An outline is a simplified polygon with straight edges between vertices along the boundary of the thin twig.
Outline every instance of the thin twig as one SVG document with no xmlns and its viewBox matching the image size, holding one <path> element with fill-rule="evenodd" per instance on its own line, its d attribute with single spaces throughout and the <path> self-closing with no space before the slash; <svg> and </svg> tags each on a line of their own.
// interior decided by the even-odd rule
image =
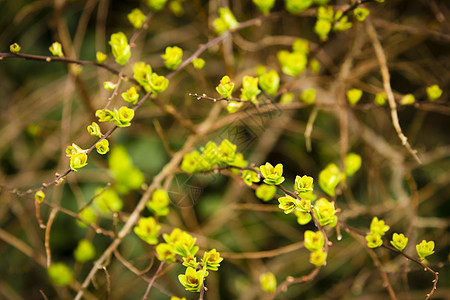
<svg viewBox="0 0 450 300">
<path fill-rule="evenodd" d="M 146 300 L 153 284 L 156 279 L 157 275 L 159 274 L 162 269 L 165 262 L 165 260 L 163 259 L 160 264 L 154 275 L 149 283 L 145 293 L 142 299 L 142 300 Z"/>
<path fill-rule="evenodd" d="M 58 211 L 57 209 L 52 209 L 47 222 L 45 234 L 45 247 L 47 259 L 47 268 L 49 268 L 51 264 L 51 257 L 50 238 L 50 233 L 52 225 Z"/>
<path fill-rule="evenodd" d="M 318 107 L 315 106 L 312 111 L 308 119 L 304 134 L 307 152 L 311 152 L 312 151 L 311 140 L 311 136 L 313 128 L 314 123 L 319 111 Z"/>
<path fill-rule="evenodd" d="M 412 148 L 402 130 L 399 121 L 397 109 L 397 105 L 395 101 L 394 95 L 391 87 L 389 70 L 387 64 L 387 60 L 382 46 L 377 36 L 377 34 L 369 18 L 365 23 L 367 33 L 372 43 L 379 64 L 383 82 L 383 86 L 385 90 L 390 108 L 391 114 L 392 123 L 402 144 L 420 165 L 421 161 L 417 154 L 417 151 Z"/>
<path fill-rule="evenodd" d="M 11 53 L 0 53 L 0 60 L 4 58 L 19 58 L 27 60 L 41 61 L 48 62 L 55 62 L 72 63 L 80 65 L 90 65 L 98 67 L 105 69 L 114 74 L 119 74 L 118 70 L 112 67 L 92 61 L 81 60 L 73 59 L 65 57 L 47 56 L 43 56 L 28 54 L 23 54 L 19 53 L 15 54 Z"/>
</svg>

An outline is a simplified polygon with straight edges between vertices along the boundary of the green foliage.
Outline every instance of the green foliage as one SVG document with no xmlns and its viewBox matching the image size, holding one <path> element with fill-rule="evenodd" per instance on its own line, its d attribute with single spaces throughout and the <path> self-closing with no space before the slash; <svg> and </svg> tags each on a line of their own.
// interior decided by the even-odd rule
<svg viewBox="0 0 450 300">
<path fill-rule="evenodd" d="M 342 175 L 338 167 L 333 163 L 329 164 L 327 167 L 319 173 L 319 185 L 323 191 L 329 195 L 330 196 L 334 196 L 335 194 L 335 189 L 342 179 Z"/>
<path fill-rule="evenodd" d="M 212 249 L 211 251 L 205 252 L 202 259 L 202 266 L 208 270 L 215 271 L 217 271 L 220 266 L 220 262 L 222 262 L 224 258 L 220 257 L 220 253 L 215 250 L 217 249 Z"/>
<path fill-rule="evenodd" d="M 347 176 L 353 176 L 360 168 L 362 163 L 362 159 L 360 155 L 353 153 L 349 153 L 346 155 L 345 162 L 345 172 Z"/>
<path fill-rule="evenodd" d="M 313 88 L 309 88 L 305 90 L 304 90 L 301 95 L 300 98 L 303 102 L 309 105 L 311 105 L 315 103 L 316 94 L 316 90 Z"/>
<path fill-rule="evenodd" d="M 52 54 L 54 56 L 63 57 L 64 55 L 62 49 L 62 45 L 58 42 L 54 42 L 49 48 L 49 50 Z"/>
<path fill-rule="evenodd" d="M 285 105 L 287 105 L 293 102 L 295 97 L 296 96 L 292 93 L 288 92 L 289 93 L 285 93 L 281 96 L 280 100 L 280 104 Z"/>
<path fill-rule="evenodd" d="M 74 278 L 73 271 L 65 264 L 61 262 L 57 262 L 51 264 L 47 271 L 50 278 L 52 282 L 56 285 L 62 286 L 66 286 L 70 284 L 73 280 Z"/>
<path fill-rule="evenodd" d="M 110 81 L 105 81 L 104 83 L 103 81 L 103 86 L 106 90 L 110 91 L 115 89 L 117 86 L 118 85 Z"/>
<path fill-rule="evenodd" d="M 353 89 L 348 90 L 346 93 L 347 99 L 350 104 L 351 105 L 353 106 L 357 104 L 361 98 L 363 93 L 362 90 L 353 88 Z"/>
<path fill-rule="evenodd" d="M 116 145 L 111 151 L 108 157 L 108 164 L 110 169 L 113 173 L 114 177 L 116 181 L 115 184 L 116 188 L 120 193 L 124 194 L 131 190 L 139 189 L 144 182 L 144 177 L 141 171 L 133 165 L 133 163 L 127 152 L 125 147 L 121 145 Z"/>
<path fill-rule="evenodd" d="M 232 92 L 234 87 L 234 83 L 230 80 L 229 76 L 223 76 L 221 80 L 220 79 L 220 84 L 216 87 L 216 91 L 224 98 L 226 99 L 230 99 L 232 96 Z"/>
<path fill-rule="evenodd" d="M 217 18 L 213 21 L 213 25 L 215 30 L 218 34 L 222 34 L 224 32 L 228 30 L 233 29 L 239 26 L 239 24 L 229 7 L 222 7 L 224 8 L 219 8 L 218 12 L 219 14 L 219 18 Z"/>
<path fill-rule="evenodd" d="M 121 96 L 124 100 L 134 105 L 136 104 L 139 98 L 139 94 L 138 94 L 135 86 L 131 86 L 127 91 L 122 93 Z"/>
<path fill-rule="evenodd" d="M 259 76 L 259 84 L 262 90 L 266 93 L 270 95 L 275 95 L 278 91 L 280 83 L 280 79 L 278 73 L 274 70 L 272 70 L 268 72 L 265 72 Z"/>
<path fill-rule="evenodd" d="M 100 51 L 97 51 L 96 54 L 96 59 L 98 63 L 103 64 L 103 62 L 107 59 L 107 55 L 104 53 Z"/>
<path fill-rule="evenodd" d="M 296 193 L 300 196 L 303 194 L 308 193 L 313 191 L 313 178 L 309 176 L 305 175 L 301 177 L 297 175 L 295 179 L 295 183 L 294 188 Z"/>
<path fill-rule="evenodd" d="M 153 10 L 158 11 L 162 10 L 164 7 L 167 1 L 168 0 L 146 0 L 147 2 L 148 7 Z"/>
<path fill-rule="evenodd" d="M 397 234 L 399 233 L 394 233 L 390 242 L 397 250 L 401 251 L 406 247 L 408 240 L 409 239 L 402 234 L 403 233 Z"/>
<path fill-rule="evenodd" d="M 84 221 L 89 224 L 90 223 L 95 223 L 97 219 L 97 217 L 94 211 L 90 206 L 86 207 L 79 213 L 79 217 Z M 82 227 L 86 227 L 87 225 L 81 222 L 78 222 L 78 226 L 79 225 Z"/>
<path fill-rule="evenodd" d="M 43 202 L 45 198 L 45 194 L 42 190 L 38 190 L 35 194 L 34 197 L 35 199 L 39 204 Z"/>
<path fill-rule="evenodd" d="M 261 173 L 264 178 L 264 182 L 269 185 L 279 185 L 284 182 L 285 178 L 282 176 L 283 172 L 283 165 L 281 164 L 277 164 L 274 168 L 268 161 L 265 165 L 261 165 L 259 168 Z"/>
<path fill-rule="evenodd" d="M 332 227 L 336 226 L 337 222 L 337 216 L 335 215 L 335 211 L 334 202 L 330 202 L 325 198 L 321 198 L 315 202 L 313 208 L 313 212 L 321 226 L 330 225 L 328 226 Z"/>
<path fill-rule="evenodd" d="M 181 63 L 182 62 L 183 50 L 180 48 L 176 46 L 172 47 L 167 47 L 165 50 L 165 54 L 164 54 L 160 56 L 164 59 L 164 63 L 165 67 L 171 70 L 175 70 Z"/>
<path fill-rule="evenodd" d="M 133 9 L 127 16 L 128 19 L 132 26 L 137 29 L 141 28 L 146 18 L 142 11 L 141 10 L 136 8 L 137 9 Z"/>
<path fill-rule="evenodd" d="M 159 233 L 158 233 L 161 227 L 161 225 L 157 224 L 154 218 L 152 217 L 141 217 L 137 226 L 134 227 L 134 231 L 137 236 L 147 243 L 151 245 L 155 245 L 158 244 L 158 239 Z"/>
<path fill-rule="evenodd" d="M 381 235 L 377 233 L 372 233 L 368 235 L 365 238 L 367 242 L 368 247 L 371 248 L 375 248 L 380 247 L 383 243 L 382 238 L 381 240 Z"/>
<path fill-rule="evenodd" d="M 242 84 L 241 93 L 241 98 L 245 101 L 250 101 L 255 104 L 257 104 L 257 102 L 256 98 L 261 92 L 261 91 L 258 87 L 258 78 L 253 77 L 249 76 L 244 76 Z"/>
<path fill-rule="evenodd" d="M 294 210 L 296 211 L 294 212 L 297 218 L 297 223 L 301 225 L 305 225 L 311 221 L 312 219 L 311 213 L 298 210 Z"/>
<path fill-rule="evenodd" d="M 282 50 L 277 53 L 277 57 L 280 64 L 282 68 L 283 73 L 294 77 L 298 75 L 305 70 L 307 63 L 307 58 L 305 53 L 299 52 L 289 52 L 285 50 Z"/>
<path fill-rule="evenodd" d="M 78 242 L 78 246 L 77 247 L 74 251 L 74 256 L 76 261 L 83 263 L 84 263 L 90 260 L 94 259 L 94 258 L 96 254 L 96 250 L 92 243 L 88 240 L 87 239 L 83 239 Z"/>
<path fill-rule="evenodd" d="M 377 106 L 381 106 L 385 105 L 386 101 L 387 101 L 387 97 L 386 93 L 380 93 L 376 94 L 374 101 Z"/>
<path fill-rule="evenodd" d="M 101 138 L 102 136 L 101 130 L 99 126 L 96 122 L 92 122 L 92 124 L 87 127 L 87 129 L 90 135 L 93 136 Z"/>
<path fill-rule="evenodd" d="M 256 190 L 255 193 L 256 197 L 264 201 L 268 201 L 272 200 L 276 193 L 277 189 L 275 186 L 265 184 L 261 184 Z"/>
<path fill-rule="evenodd" d="M 176 257 L 176 256 L 173 245 L 172 245 L 165 243 L 161 243 L 156 246 L 157 259 L 164 262 L 169 264 L 175 261 Z"/>
<path fill-rule="evenodd" d="M 117 110 L 115 108 L 114 113 L 115 117 L 114 124 L 119 127 L 127 127 L 131 125 L 131 121 L 134 117 L 135 113 L 134 110 L 124 106 Z"/>
<path fill-rule="evenodd" d="M 263 14 L 268 14 L 273 7 L 275 3 L 275 0 L 252 0 L 252 1 L 258 8 Z"/>
<path fill-rule="evenodd" d="M 99 141 L 95 146 L 98 153 L 102 155 L 106 154 L 109 150 L 109 141 L 106 139 L 102 139 L 104 140 Z"/>
<path fill-rule="evenodd" d="M 14 43 L 10 45 L 10 49 L 9 47 L 11 53 L 16 54 L 20 52 L 21 48 L 19 45 L 20 44 Z"/>
<path fill-rule="evenodd" d="M 188 291 L 195 292 L 199 292 L 203 283 L 204 279 L 207 275 L 207 271 L 200 270 L 196 271 L 196 270 L 190 267 L 188 267 L 184 275 L 182 274 L 178 275 L 178 278 L 180 282 L 185 288 Z"/>
<path fill-rule="evenodd" d="M 422 262 L 427 256 L 428 256 L 433 254 L 434 252 L 435 245 L 434 241 L 431 241 L 427 242 L 426 240 L 422 240 L 422 242 L 421 243 L 416 245 L 416 250 L 419 257 Z"/>
<path fill-rule="evenodd" d="M 405 95 L 401 98 L 400 103 L 402 105 L 410 105 L 414 104 L 415 100 L 415 98 L 413 94 L 409 94 Z"/>
<path fill-rule="evenodd" d="M 357 20 L 361 22 L 365 20 L 366 18 L 370 13 L 370 11 L 368 9 L 360 7 L 358 7 L 353 10 L 353 14 Z"/>
<path fill-rule="evenodd" d="M 318 8 L 317 20 L 314 27 L 314 31 L 319 37 L 322 41 L 326 41 L 330 32 L 332 28 L 333 17 L 334 13 L 332 7 L 326 7 L 322 6 Z"/>
<path fill-rule="evenodd" d="M 440 98 L 441 97 L 443 92 L 437 84 L 430 86 L 426 88 L 426 90 L 427 96 L 430 101 L 434 101 Z"/>
<path fill-rule="evenodd" d="M 74 171 L 79 171 L 77 170 L 87 165 L 87 154 L 84 152 L 75 152 L 77 153 L 73 153 L 70 157 L 70 168 Z"/>
<path fill-rule="evenodd" d="M 373 218 L 370 225 L 370 231 L 372 234 L 375 233 L 380 234 L 378 235 L 383 236 L 390 228 L 387 224 L 386 226 L 384 220 L 378 220 L 378 218 L 377 217 L 373 217 Z"/>
<path fill-rule="evenodd" d="M 123 202 L 115 190 L 111 189 L 106 190 L 102 191 L 102 190 L 103 189 L 100 188 L 96 189 L 96 194 L 99 194 L 96 198 L 94 202 L 100 211 L 106 214 L 110 213 L 111 212 L 118 212 L 122 210 L 123 206 Z"/>
<path fill-rule="evenodd" d="M 313 0 L 285 0 L 285 6 L 287 11 L 292 14 L 297 14 L 307 9 L 313 4 Z"/>
<path fill-rule="evenodd" d="M 261 287 L 264 291 L 271 293 L 272 293 L 275 291 L 277 287 L 277 283 L 275 275 L 271 272 L 268 272 L 261 274 L 259 278 Z"/>
<path fill-rule="evenodd" d="M 111 47 L 113 56 L 114 56 L 116 62 L 122 66 L 126 64 L 129 59 L 131 55 L 131 49 L 126 36 L 123 32 L 119 32 L 117 33 L 113 33 L 110 38 L 109 44 Z"/>
<path fill-rule="evenodd" d="M 196 58 L 192 60 L 192 65 L 193 63 L 194 68 L 198 69 L 202 69 L 204 67 L 205 63 L 205 61 L 201 58 Z"/>
<path fill-rule="evenodd" d="M 155 73 L 152 73 L 150 76 L 150 88 L 153 93 L 157 94 L 161 93 L 167 89 L 169 82 L 169 80 L 163 76 Z"/>
<path fill-rule="evenodd" d="M 324 246 L 325 240 L 322 232 L 321 231 L 317 231 L 315 232 L 310 230 L 306 230 L 304 233 L 304 244 L 306 249 L 312 252 L 322 249 Z"/>
<path fill-rule="evenodd" d="M 133 65 L 133 78 L 143 87 L 146 92 L 149 92 L 151 89 L 150 81 L 150 77 L 152 73 L 152 69 L 150 65 L 146 64 L 143 62 L 138 62 Z"/>
<path fill-rule="evenodd" d="M 169 207 L 170 201 L 169 196 L 166 190 L 160 189 L 158 189 L 153 192 L 151 200 L 147 202 L 147 208 L 158 216 L 164 216 L 168 214 L 169 212 Z"/>
<path fill-rule="evenodd" d="M 319 267 L 325 264 L 327 256 L 327 253 L 326 253 L 321 249 L 310 253 L 310 257 L 309 262 L 317 267 Z"/>
<path fill-rule="evenodd" d="M 334 31 L 343 31 L 347 30 L 352 27 L 352 24 L 353 23 L 349 22 L 348 17 L 347 15 L 343 15 L 343 12 L 341 11 L 337 11 L 334 17 L 334 21 L 333 28 Z"/>
<path fill-rule="evenodd" d="M 252 186 L 253 183 L 256 183 L 260 181 L 260 176 L 255 171 L 249 170 L 243 170 L 241 178 L 242 178 L 245 183 L 249 186 Z"/>
<path fill-rule="evenodd" d="M 311 203 L 310 200 L 306 199 L 298 199 L 287 195 L 286 197 L 282 197 L 278 198 L 279 203 L 280 203 L 278 207 L 283 210 L 285 214 L 288 214 L 296 210 L 307 213 L 309 212 L 311 207 Z"/>
</svg>

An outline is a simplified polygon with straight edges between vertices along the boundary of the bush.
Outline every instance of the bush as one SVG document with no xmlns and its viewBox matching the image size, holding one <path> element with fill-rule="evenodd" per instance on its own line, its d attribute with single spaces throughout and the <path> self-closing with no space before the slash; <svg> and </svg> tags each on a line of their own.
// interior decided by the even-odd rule
<svg viewBox="0 0 450 300">
<path fill-rule="evenodd" d="M 450 77 L 447 69 L 449 37 L 441 20 L 443 3 L 375 0 L 339 2 L 329 1 L 234 1 L 230 7 L 218 7 L 215 1 L 150 0 L 146 1 L 62 1 L 45 8 L 25 1 L 1 2 L 3 33 L 0 37 L 5 53 L 0 53 L 2 130 L 0 148 L 1 178 L 0 249 L 5 258 L 0 264 L 3 280 L 0 293 L 4 298 L 117 299 L 225 299 L 370 298 L 443 297 L 450 281 L 446 264 L 450 242 L 445 238 L 448 227 L 448 105 L 446 99 Z"/>
</svg>

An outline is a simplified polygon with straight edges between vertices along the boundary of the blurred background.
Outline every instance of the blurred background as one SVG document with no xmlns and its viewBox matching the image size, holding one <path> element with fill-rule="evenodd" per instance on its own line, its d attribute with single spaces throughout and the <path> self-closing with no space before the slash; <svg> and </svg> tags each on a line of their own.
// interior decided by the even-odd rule
<svg viewBox="0 0 450 300">
<path fill-rule="evenodd" d="M 349 30 L 332 34 L 326 42 L 321 42 L 313 30 L 316 21 L 317 5 L 295 16 L 286 12 L 283 1 L 277 0 L 272 15 L 255 25 L 236 32 L 201 55 L 207 64 L 200 71 L 189 65 L 171 79 L 167 91 L 138 109 L 131 127 L 118 129 L 110 139 L 111 152 L 104 156 L 92 153 L 85 168 L 71 174 L 59 185 L 45 190 L 46 201 L 75 214 L 102 189 L 117 190 L 122 209 L 116 214 L 94 210 L 97 225 L 113 232 L 127 218 L 152 180 L 186 141 L 191 128 L 167 111 L 175 111 L 181 119 L 199 125 L 216 106 L 221 107 L 216 127 L 203 137 L 197 148 L 211 140 L 219 143 L 226 138 L 233 142 L 249 163 L 258 166 L 267 162 L 284 164 L 285 188 L 293 190 L 295 175 L 315 177 L 330 163 L 341 164 L 343 151 L 358 153 L 362 158 L 362 168 L 344 184 L 335 198 L 339 220 L 367 232 L 373 216 L 377 216 L 391 226 L 388 237 L 394 232 L 402 232 L 410 238 L 405 252 L 415 257 L 415 245 L 423 240 L 436 242 L 435 254 L 428 258 L 428 265 L 441 275 L 433 299 L 449 299 L 450 201 L 450 108 L 448 104 L 450 81 L 450 11 L 446 0 L 391 1 L 367 3 L 370 15 L 365 22 L 355 21 Z M 96 141 L 85 128 L 96 120 L 95 111 L 105 106 L 110 93 L 102 88 L 104 80 L 117 81 L 118 77 L 101 68 L 9 58 L 0 61 L 0 299 L 63 299 L 72 299 L 79 286 L 61 287 L 53 284 L 47 274 L 45 240 L 49 243 L 53 261 L 66 263 L 73 271 L 76 282 L 82 282 L 92 267 L 92 260 L 84 263 L 76 262 L 73 255 L 80 239 L 87 239 L 95 246 L 97 259 L 111 242 L 111 238 L 79 223 L 75 217 L 63 212 L 54 212 L 48 204 L 42 204 L 40 214 L 44 223 L 54 214 L 50 232 L 40 228 L 35 213 L 33 194 L 16 194 L 40 187 L 68 169 L 67 146 L 74 143 L 85 149 Z M 228 173 L 192 175 L 178 172 L 165 181 L 171 201 L 169 216 L 159 219 L 165 234 L 178 227 L 194 235 L 201 250 L 216 248 L 224 259 L 218 272 L 210 272 L 205 299 L 262 299 L 269 296 L 259 285 L 259 274 L 272 271 L 280 284 L 289 276 L 299 277 L 310 273 L 309 252 L 301 246 L 304 230 L 315 230 L 312 224 L 299 226 L 294 215 L 284 215 L 275 199 L 263 203 L 239 178 Z M 146 15 L 149 11 L 144 1 L 66 0 L 4 1 L 0 2 L 0 52 L 9 52 L 9 45 L 16 42 L 22 47 L 21 53 L 48 56 L 51 43 L 59 40 L 67 57 L 94 61 L 98 50 L 110 55 L 105 63 L 117 69 L 108 44 L 109 35 L 122 30 L 129 38 L 134 32 L 126 17 L 133 8 L 140 8 Z M 131 77 L 133 62 L 145 61 L 159 74 L 167 75 L 161 56 L 168 45 L 182 47 L 185 59 L 215 36 L 212 25 L 219 7 L 229 6 L 239 22 L 262 16 L 251 1 L 231 1 L 169 0 L 165 8 L 152 14 L 147 29 L 142 32 L 133 46 L 130 60 L 123 72 Z M 342 240 L 337 240 L 337 229 L 327 228 L 327 234 L 333 245 L 329 250 L 327 264 L 312 281 L 291 286 L 275 299 L 389 299 L 379 271 L 365 245 L 341 229 Z M 237 96 L 244 75 L 255 75 L 258 64 L 277 70 L 281 76 L 281 91 L 294 92 L 295 100 L 286 106 L 263 94 L 259 109 L 248 105 L 235 114 L 228 114 L 223 103 L 196 99 L 188 94 L 196 93 L 219 97 L 215 89 L 223 75 L 231 76 Z M 431 289 L 433 276 L 418 265 L 386 249 L 374 249 L 399 299 L 423 299 Z M 141 299 L 148 284 L 115 256 L 107 263 L 107 273 L 99 269 L 86 297 L 92 299 Z M 410 92 L 417 99 L 413 105 L 398 107 L 400 126 L 423 163 L 418 164 L 401 143 L 393 126 L 388 105 L 378 106 L 373 103 L 375 93 L 384 92 L 380 69 L 367 29 L 368 21 L 374 27 L 387 57 L 393 91 L 397 101 Z M 297 37 L 309 40 L 311 51 L 322 67 L 318 73 L 308 70 L 295 78 L 282 74 L 276 56 L 278 50 L 289 50 Z M 154 249 L 132 233 L 123 240 L 118 250 L 124 260 L 151 277 L 158 264 L 154 257 Z M 173 296 L 197 299 L 199 294 L 186 292 L 176 277 L 186 269 L 179 262 L 164 268 L 150 294 L 149 299 L 168 299 Z M 110 169 L 114 157 L 121 161 L 129 159 L 137 170 L 133 176 L 117 174 Z M 350 108 L 345 104 L 345 90 L 357 87 L 365 92 L 357 106 Z M 316 88 L 317 96 L 315 105 L 304 105 L 298 95 L 307 88 Z M 426 87 L 437 83 L 443 91 L 441 98 L 433 103 L 427 100 Z M 349 1 L 330 1 L 335 10 L 348 9 Z M 131 176 L 131 188 L 119 189 L 126 176 Z M 111 107 L 125 105 L 118 96 Z M 103 133 L 109 129 L 108 124 L 101 124 Z M 125 82 L 121 91 L 129 88 L 131 82 Z M 309 126 L 311 147 L 307 150 Z M 326 196 L 317 186 L 317 196 Z M 143 216 L 152 215 L 145 209 Z"/>
</svg>

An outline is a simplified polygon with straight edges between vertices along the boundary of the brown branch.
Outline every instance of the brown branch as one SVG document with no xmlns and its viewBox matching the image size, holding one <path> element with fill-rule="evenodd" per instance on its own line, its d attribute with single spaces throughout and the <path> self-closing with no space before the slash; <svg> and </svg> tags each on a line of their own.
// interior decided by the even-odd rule
<svg viewBox="0 0 450 300">
<path fill-rule="evenodd" d="M 47 222 L 45 234 L 45 247 L 47 258 L 47 268 L 49 268 L 51 264 L 51 257 L 50 238 L 50 233 L 52 225 L 58 211 L 57 209 L 52 209 Z"/>
<path fill-rule="evenodd" d="M 23 54 L 19 53 L 15 54 L 11 53 L 0 53 L 0 61 L 4 58 L 19 58 L 27 60 L 41 61 L 48 62 L 52 62 L 73 63 L 79 65 L 87 65 L 94 66 L 105 69 L 114 74 L 119 74 L 119 71 L 116 69 L 107 65 L 101 64 L 97 62 L 91 61 L 73 59 L 65 57 L 48 56 L 44 56 L 28 54 Z"/>
<path fill-rule="evenodd" d="M 414 158 L 419 164 L 421 161 L 417 154 L 417 151 L 412 148 L 402 130 L 399 121 L 397 109 L 397 105 L 395 101 L 394 95 L 391 87 L 389 70 L 387 64 L 387 59 L 382 46 L 377 36 L 377 34 L 369 18 L 365 23 L 366 27 L 366 31 L 372 43 L 379 64 L 383 82 L 383 84 L 388 100 L 389 105 L 390 107 L 392 123 L 402 144 Z"/>
</svg>

